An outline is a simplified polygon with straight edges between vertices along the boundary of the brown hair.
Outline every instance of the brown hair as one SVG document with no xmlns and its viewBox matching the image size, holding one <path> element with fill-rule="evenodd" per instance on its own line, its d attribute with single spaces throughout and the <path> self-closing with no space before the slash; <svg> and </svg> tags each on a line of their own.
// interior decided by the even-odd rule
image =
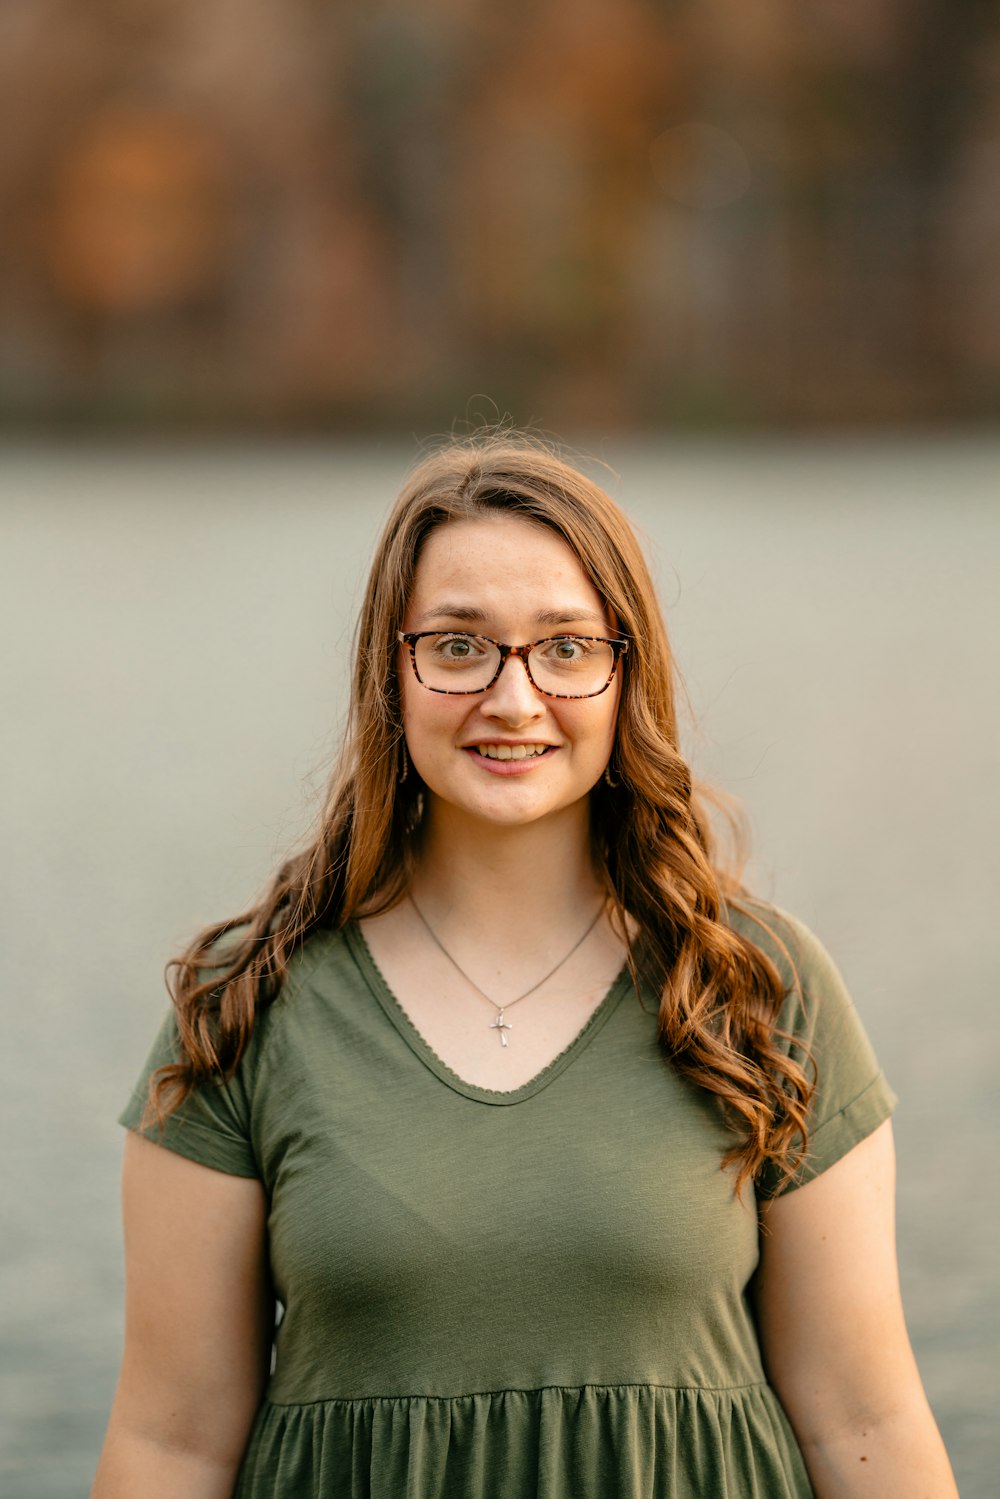
<svg viewBox="0 0 1000 1499">
<path fill-rule="evenodd" d="M 746 898 L 738 865 L 727 871 L 717 856 L 705 800 L 725 808 L 727 800 L 696 786 L 679 748 L 674 665 L 649 572 L 632 528 L 604 490 L 539 442 L 504 432 L 451 440 L 415 466 L 401 492 L 378 543 L 357 631 L 351 699 L 345 741 L 315 833 L 305 847 L 282 865 L 260 900 L 239 918 L 210 926 L 167 968 L 181 1044 L 181 1061 L 158 1070 L 151 1081 L 150 1112 L 162 1121 L 202 1082 L 230 1076 L 246 1050 L 256 1017 L 277 995 L 291 958 L 311 932 L 395 905 L 407 887 L 419 838 L 420 781 L 414 772 L 400 780 L 403 737 L 396 644 L 421 547 L 431 531 L 442 524 L 499 512 L 551 528 L 569 544 L 631 646 L 625 657 L 610 784 L 603 778 L 591 792 L 592 840 L 638 988 L 640 978 L 660 992 L 659 1035 L 672 1064 L 695 1084 L 717 1096 L 740 1138 L 723 1163 L 739 1162 L 737 1190 L 770 1162 L 789 1175 L 806 1150 L 806 1112 L 814 1085 L 784 1048 L 775 1023 L 787 990 L 770 956 L 724 921 L 725 905 Z M 631 917 L 639 935 L 630 944 L 624 913 Z M 787 959 L 787 950 L 776 933 L 764 927 Z"/>
</svg>

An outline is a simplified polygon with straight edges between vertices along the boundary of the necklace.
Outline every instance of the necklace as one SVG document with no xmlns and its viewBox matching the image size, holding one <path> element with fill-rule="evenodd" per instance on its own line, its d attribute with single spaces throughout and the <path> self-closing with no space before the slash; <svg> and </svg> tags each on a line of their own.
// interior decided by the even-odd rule
<svg viewBox="0 0 1000 1499">
<path fill-rule="evenodd" d="M 596 926 L 605 910 L 605 902 L 602 903 L 597 913 L 584 932 L 560 961 L 530 988 L 515 998 L 501 1005 L 487 995 L 461 967 L 445 947 L 408 891 L 407 897 L 420 920 L 435 944 L 467 983 L 497 1011 L 496 1017 L 488 1028 L 497 1031 L 501 1044 L 505 1049 L 508 1045 L 507 1032 L 512 1029 L 511 1023 L 505 1020 L 505 1011 L 534 993 L 558 971 L 580 947 Z"/>
</svg>

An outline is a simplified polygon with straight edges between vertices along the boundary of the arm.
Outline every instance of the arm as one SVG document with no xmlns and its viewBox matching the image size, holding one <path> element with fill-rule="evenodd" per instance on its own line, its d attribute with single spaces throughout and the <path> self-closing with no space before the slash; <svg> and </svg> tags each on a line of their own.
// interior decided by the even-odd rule
<svg viewBox="0 0 1000 1499">
<path fill-rule="evenodd" d="M 959 1499 L 950 1466 L 922 1387 L 906 1331 L 899 1292 L 894 1233 L 894 1157 L 891 1124 L 887 1121 L 821 1176 L 761 1207 L 762 1249 L 756 1296 L 761 1343 L 768 1375 L 783 1404 L 800 1445 L 817 1499 Z"/>
<path fill-rule="evenodd" d="M 123 1193 L 126 1263 L 126 1328 L 122 1369 L 91 1499 L 177 1499 L 229 1499 L 268 1372 L 275 1306 L 266 1265 L 266 1197 L 259 1181 L 228 1175 L 196 1163 L 130 1132 L 124 1148 Z"/>
</svg>

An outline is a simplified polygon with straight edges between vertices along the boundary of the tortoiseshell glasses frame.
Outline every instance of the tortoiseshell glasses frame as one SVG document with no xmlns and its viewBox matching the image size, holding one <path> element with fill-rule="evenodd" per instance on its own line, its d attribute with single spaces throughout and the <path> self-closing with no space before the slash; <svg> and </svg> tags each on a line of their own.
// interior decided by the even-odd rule
<svg viewBox="0 0 1000 1499">
<path fill-rule="evenodd" d="M 412 669 L 417 680 L 426 690 L 446 695 L 474 695 L 489 690 L 499 677 L 509 657 L 517 657 L 522 661 L 529 681 L 535 689 L 547 697 L 578 700 L 595 697 L 607 690 L 614 678 L 621 658 L 628 652 L 629 640 L 577 635 L 560 635 L 548 637 L 518 646 L 500 642 L 488 637 L 469 632 L 433 630 L 417 632 L 398 632 L 398 641 L 407 646 Z M 431 686 L 421 678 L 416 659 L 416 647 L 420 639 L 444 634 L 452 635 L 488 643 L 498 649 L 499 657 L 495 672 L 486 684 L 472 689 L 448 689 Z M 601 686 L 588 693 L 557 693 L 541 687 L 532 676 L 528 659 L 531 651 L 539 646 L 557 642 L 563 640 L 578 640 L 590 643 L 607 645 L 613 652 L 610 672 Z"/>
</svg>

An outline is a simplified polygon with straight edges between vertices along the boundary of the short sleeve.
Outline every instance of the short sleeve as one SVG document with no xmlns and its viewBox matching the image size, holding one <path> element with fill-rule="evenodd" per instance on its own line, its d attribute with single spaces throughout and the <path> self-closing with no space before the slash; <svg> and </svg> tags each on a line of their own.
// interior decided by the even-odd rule
<svg viewBox="0 0 1000 1499">
<path fill-rule="evenodd" d="M 773 907 L 759 918 L 780 937 L 788 956 L 755 923 L 740 924 L 743 931 L 775 960 L 789 987 L 777 1027 L 788 1035 L 778 1041 L 812 1072 L 804 1058 L 806 1046 L 816 1067 L 816 1088 L 809 1108 L 807 1154 L 790 1179 L 784 1179 L 779 1169 L 769 1163 L 756 1181 L 759 1196 L 779 1196 L 819 1176 L 891 1116 L 897 1100 L 882 1071 L 838 967 L 817 937 L 797 919 Z M 789 957 L 795 969 L 794 978 L 789 967 Z"/>
<path fill-rule="evenodd" d="M 244 1177 L 257 1177 L 261 1175 L 252 1140 L 251 1115 L 253 1080 L 260 1043 L 256 1028 L 247 1053 L 229 1080 L 203 1084 L 159 1127 L 155 1122 L 143 1129 L 141 1123 L 146 1105 L 150 1077 L 157 1068 L 179 1061 L 180 1051 L 175 1013 L 170 1009 L 161 1026 L 132 1094 L 117 1122 L 190 1159 L 226 1173 Z"/>
</svg>

